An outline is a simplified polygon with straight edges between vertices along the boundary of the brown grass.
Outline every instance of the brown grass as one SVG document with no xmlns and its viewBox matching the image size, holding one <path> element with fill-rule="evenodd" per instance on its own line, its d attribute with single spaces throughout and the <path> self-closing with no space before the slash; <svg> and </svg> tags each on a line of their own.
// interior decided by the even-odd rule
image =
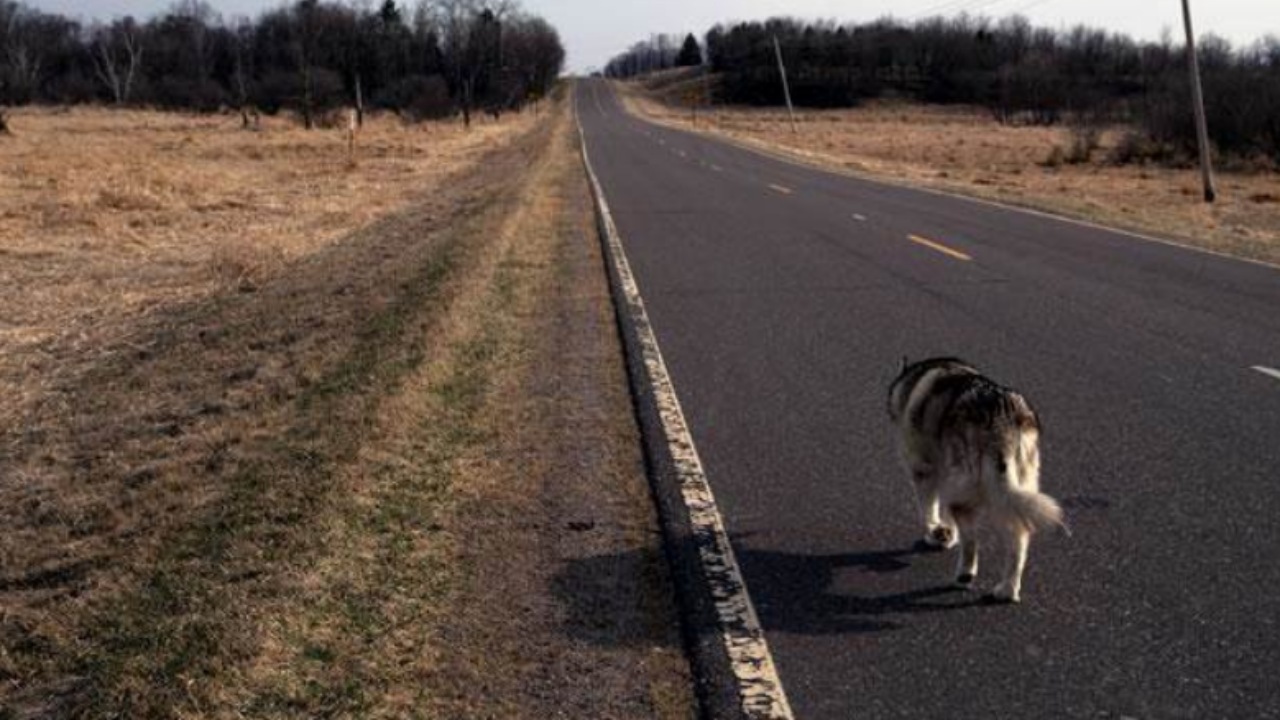
<svg viewBox="0 0 1280 720">
<path fill-rule="evenodd" d="M 532 118 L 454 140 L 453 170 L 421 171 L 417 198 L 404 186 L 402 207 L 343 235 L 293 239 L 296 255 L 249 293 L 207 278 L 215 237 L 186 255 L 161 232 L 138 245 L 137 257 L 114 247 L 80 254 L 87 273 L 124 294 L 104 293 L 97 307 L 64 290 L 84 278 L 68 245 L 50 267 L 24 263 L 12 304 L 42 317 L 66 312 L 71 326 L 36 344 L 6 344 L 8 378 L 31 402 L 7 404 L 0 431 L 0 644 L 0 709 L 18 716 L 228 716 L 289 711 L 266 695 L 247 693 L 243 676 L 272 640 L 261 633 L 264 619 L 306 588 L 298 583 L 325 552 L 317 524 L 343 495 L 335 495 L 337 470 L 358 453 L 380 399 L 435 350 L 427 339 L 510 208 L 539 140 Z M 309 687 L 306 707 L 341 707 L 351 699 L 343 683 L 352 676 Z M 23 353 L 38 354 L 39 375 L 11 361 Z M 42 309 L 23 296 L 45 293 L 61 303 Z M 126 312 L 136 294 L 147 311 L 138 319 Z M 298 152 L 295 164 L 328 162 Z M 253 267 L 230 254 L 233 267 Z M 195 222 L 175 212 L 174 223 Z"/>
<path fill-rule="evenodd" d="M 283 118 L 265 118 L 260 132 L 241 131 L 238 118 L 76 108 L 15 110 L 10 117 L 14 134 L 0 141 L 0 396 L 7 398 L 0 412 L 0 426 L 11 421 L 74 368 L 95 360 L 94 352 L 129 341 L 144 317 L 170 305 L 206 297 L 228 287 L 250 292 L 290 262 L 314 253 L 348 233 L 403 205 L 472 163 L 487 149 L 507 142 L 529 128 L 532 116 L 512 116 L 500 123 L 479 122 L 472 133 L 451 122 L 406 126 L 391 116 L 374 116 L 361 132 L 356 162 L 349 161 L 344 131 L 305 131 Z"/>
<path fill-rule="evenodd" d="M 1174 239 L 1194 246 L 1280 264 L 1280 214 L 1269 199 L 1280 195 L 1280 172 L 1222 172 L 1219 178 L 1220 202 L 1210 206 L 1200 202 L 1199 175 L 1195 170 L 1148 166 L 1117 166 L 1107 159 L 1126 129 L 1106 128 L 1090 161 L 1072 163 L 1075 138 L 1069 128 L 1003 126 L 977 108 L 924 106 L 883 100 L 853 110 L 798 111 L 799 132 L 792 134 L 785 110 L 723 107 L 699 115 L 697 130 L 719 134 L 743 143 L 826 168 L 901 181 L 1035 208 Z M 620 83 L 623 96 L 632 111 L 662 123 L 694 129 L 690 109 L 667 105 L 654 99 L 661 93 L 634 83 Z"/>
<path fill-rule="evenodd" d="M 154 308 L 125 341 L 98 346 L 14 424 L 0 431 L 0 717 L 440 717 L 692 717 L 692 700 L 590 215 L 564 100 L 541 123 L 526 119 L 490 138 L 499 142 L 397 209 L 304 255 L 267 257 L 231 242 L 212 249 L 220 279 L 206 293 Z"/>
</svg>

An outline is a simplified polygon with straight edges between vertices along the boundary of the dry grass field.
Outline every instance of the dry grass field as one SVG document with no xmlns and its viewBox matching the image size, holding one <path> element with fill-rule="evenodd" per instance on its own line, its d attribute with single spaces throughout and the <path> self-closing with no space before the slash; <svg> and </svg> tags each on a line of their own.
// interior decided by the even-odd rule
<svg viewBox="0 0 1280 720">
<path fill-rule="evenodd" d="M 382 118 L 366 129 L 353 165 L 340 132 L 307 133 L 275 123 L 254 134 L 221 119 L 83 110 L 18 114 L 0 152 L 5 169 L 0 351 L 4 399 L 0 441 L 0 717 L 257 718 L 376 717 L 691 717 L 692 697 L 643 468 L 567 102 L 537 116 L 507 116 L 499 124 L 403 126 Z"/>
<path fill-rule="evenodd" d="M 94 351 L 126 341 L 149 313 L 166 306 L 195 300 L 231 286 L 249 291 L 289 262 L 318 251 L 336 239 L 403 205 L 472 163 L 489 148 L 506 143 L 529 129 L 532 116 L 515 116 L 501 123 L 480 123 L 468 134 L 459 123 L 429 123 L 408 127 L 392 117 L 375 117 L 362 129 L 354 162 L 348 155 L 345 130 L 305 131 L 287 119 L 264 118 L 260 132 L 241 131 L 237 117 L 76 108 L 68 110 L 18 110 L 11 113 L 12 136 L 0 138 L 0 384 L 5 401 L 0 422 L 7 422 L 74 366 L 94 361 Z"/>
<path fill-rule="evenodd" d="M 1268 170 L 1223 172 L 1219 176 L 1220 201 L 1211 207 L 1201 202 L 1200 180 L 1197 170 L 1114 164 L 1108 157 L 1125 132 L 1123 128 L 1107 128 L 1088 162 L 1068 163 L 1073 145 L 1072 131 L 1063 127 L 1018 127 L 1001 125 L 979 108 L 926 106 L 896 101 L 873 102 L 852 110 L 797 111 L 798 132 L 792 133 L 785 110 L 727 107 L 699 113 L 696 125 L 691 109 L 658 101 L 674 95 L 661 81 L 649 84 L 619 83 L 630 110 L 662 123 L 726 136 L 737 141 L 830 169 L 890 179 L 1043 210 L 1172 239 L 1184 243 L 1252 259 L 1280 263 L 1280 173 Z"/>
</svg>

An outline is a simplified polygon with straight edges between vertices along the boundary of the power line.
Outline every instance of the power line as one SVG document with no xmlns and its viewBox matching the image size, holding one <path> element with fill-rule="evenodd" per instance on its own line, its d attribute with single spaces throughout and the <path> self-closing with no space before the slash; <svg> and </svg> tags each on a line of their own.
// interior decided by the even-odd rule
<svg viewBox="0 0 1280 720">
<path fill-rule="evenodd" d="M 947 0 L 947 1 L 926 7 L 915 13 L 908 16 L 908 20 L 917 20 L 929 16 L 944 14 L 973 1 L 974 0 Z"/>
<path fill-rule="evenodd" d="M 1020 14 L 1028 12 L 1030 10 L 1050 2 L 1052 0 L 1032 0 L 1013 10 L 1011 14 Z"/>
<path fill-rule="evenodd" d="M 949 14 L 975 13 L 1008 0 L 951 0 L 951 1 L 927 8 L 911 16 L 908 20 L 915 21 L 928 17 Z"/>
</svg>

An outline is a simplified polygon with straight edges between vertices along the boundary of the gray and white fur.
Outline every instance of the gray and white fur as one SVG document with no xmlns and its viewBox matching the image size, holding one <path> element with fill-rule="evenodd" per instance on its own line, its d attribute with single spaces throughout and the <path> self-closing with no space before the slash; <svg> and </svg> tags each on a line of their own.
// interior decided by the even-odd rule
<svg viewBox="0 0 1280 720">
<path fill-rule="evenodd" d="M 956 582 L 966 587 L 973 585 L 978 571 L 979 527 L 987 527 L 999 536 L 1008 555 L 1003 576 L 992 592 L 995 599 L 1019 603 L 1030 538 L 1035 531 L 1064 526 L 1060 504 L 1039 490 L 1041 425 L 1038 417 L 1024 396 L 991 380 L 969 364 L 956 358 L 936 358 L 914 363 L 906 362 L 888 392 L 888 412 L 901 435 L 901 454 L 918 498 L 926 530 L 925 541 L 935 547 L 951 548 L 960 545 Z"/>
</svg>

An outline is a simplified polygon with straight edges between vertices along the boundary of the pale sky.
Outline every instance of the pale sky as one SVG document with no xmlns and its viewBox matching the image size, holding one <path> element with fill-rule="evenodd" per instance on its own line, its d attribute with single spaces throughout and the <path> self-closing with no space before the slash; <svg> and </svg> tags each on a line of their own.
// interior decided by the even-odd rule
<svg viewBox="0 0 1280 720">
<path fill-rule="evenodd" d="M 642 0 L 638 1 L 566 0 L 522 0 L 526 9 L 541 15 L 558 28 L 567 47 L 569 71 L 580 72 L 600 66 L 634 42 L 655 33 L 703 33 L 717 22 L 759 19 L 782 15 L 811 19 L 831 19 L 839 21 L 866 21 L 887 15 L 909 20 L 924 14 L 951 14 L 964 10 L 996 17 L 1021 11 L 1039 25 L 1059 27 L 1083 23 L 1125 33 L 1143 39 L 1155 39 L 1168 27 L 1177 39 L 1181 33 L 1181 0 L 857 0 Z M 1247 44 L 1267 34 L 1280 35 L 1280 0 L 1192 0 L 1197 34 L 1216 33 L 1238 44 Z M 144 18 L 170 5 L 172 0 L 25 0 L 34 7 L 89 19 L 131 14 Z M 209 0 L 225 16 L 257 14 L 260 10 L 281 5 L 280 0 Z M 417 0 L 400 0 L 401 5 L 413 5 Z"/>
</svg>

